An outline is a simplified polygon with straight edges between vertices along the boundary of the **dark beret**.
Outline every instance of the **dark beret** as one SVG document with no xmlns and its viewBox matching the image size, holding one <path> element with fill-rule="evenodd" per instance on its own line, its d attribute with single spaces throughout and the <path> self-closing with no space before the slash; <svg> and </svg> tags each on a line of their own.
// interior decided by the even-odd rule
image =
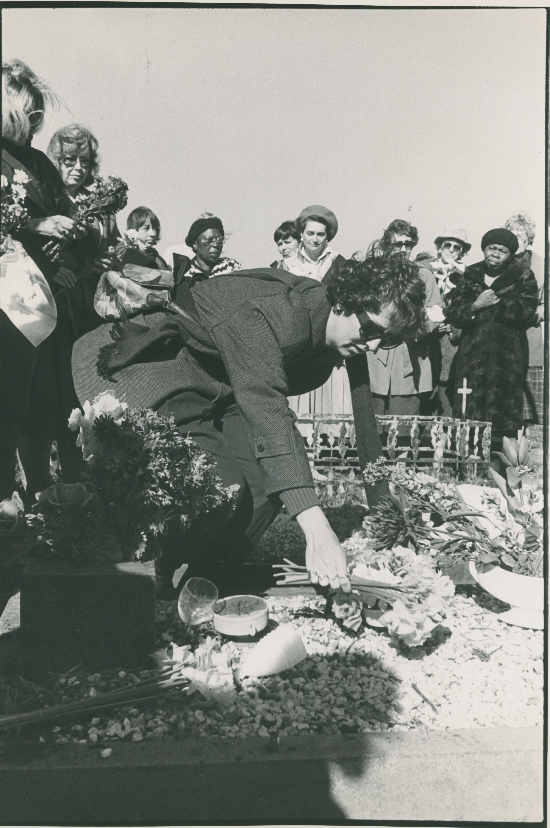
<svg viewBox="0 0 550 828">
<path fill-rule="evenodd" d="M 185 240 L 187 246 L 191 247 L 197 239 L 205 230 L 212 229 L 216 229 L 223 235 L 225 235 L 223 225 L 221 219 L 215 216 L 211 216 L 209 217 L 199 218 L 192 223 Z"/>
<path fill-rule="evenodd" d="M 504 228 L 494 228 L 485 233 L 481 241 L 481 249 L 484 250 L 488 245 L 495 244 L 503 245 L 509 249 L 512 254 L 515 254 L 519 246 L 517 238 L 514 233 Z"/>
</svg>

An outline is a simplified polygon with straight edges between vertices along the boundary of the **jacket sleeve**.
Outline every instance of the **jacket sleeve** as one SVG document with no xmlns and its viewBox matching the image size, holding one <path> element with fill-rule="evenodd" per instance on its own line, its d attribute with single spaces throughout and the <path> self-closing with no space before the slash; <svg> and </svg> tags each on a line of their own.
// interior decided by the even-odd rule
<svg viewBox="0 0 550 828">
<path fill-rule="evenodd" d="M 369 462 L 373 462 L 382 455 L 382 445 L 373 408 L 371 395 L 367 360 L 364 355 L 359 355 L 345 361 L 350 383 L 353 413 L 356 432 L 357 451 L 361 469 Z M 365 487 L 367 496 L 368 505 L 372 508 L 389 491 L 385 481 L 380 481 L 375 484 Z"/>
<path fill-rule="evenodd" d="M 518 288 L 507 294 L 502 295 L 495 311 L 495 320 L 499 322 L 526 329 L 536 323 L 536 314 L 539 298 L 539 289 L 533 273 L 529 268 L 520 273 Z"/>
<path fill-rule="evenodd" d="M 295 427 L 294 418 L 287 401 L 288 390 L 281 349 L 266 317 L 259 308 L 247 301 L 232 317 L 217 324 L 210 330 L 226 369 L 235 398 L 249 429 L 254 453 L 266 476 L 266 492 L 278 495 L 291 516 L 318 504 L 303 438 Z"/>
</svg>

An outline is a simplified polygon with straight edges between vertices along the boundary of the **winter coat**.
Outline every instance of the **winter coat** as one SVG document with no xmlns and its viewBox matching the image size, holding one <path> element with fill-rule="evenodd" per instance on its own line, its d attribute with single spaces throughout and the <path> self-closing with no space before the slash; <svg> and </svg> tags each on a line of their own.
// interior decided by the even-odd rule
<svg viewBox="0 0 550 828">
<path fill-rule="evenodd" d="M 516 262 L 512 261 L 490 286 L 501 298 L 497 304 L 476 312 L 472 310 L 472 305 L 478 296 L 489 287 L 485 281 L 486 270 L 484 261 L 468 266 L 462 280 L 446 297 L 446 319 L 462 332 L 452 372 L 452 388 L 448 391 L 455 415 L 460 417 L 462 409 L 462 397 L 457 393 L 465 378 L 472 391 L 467 397 L 466 414 L 468 418 L 492 421 L 494 434 L 498 439 L 503 435 L 514 436 L 521 423 L 523 391 L 528 362 L 527 328 L 532 325 L 538 301 L 537 283 L 531 270 L 524 269 Z"/>
</svg>

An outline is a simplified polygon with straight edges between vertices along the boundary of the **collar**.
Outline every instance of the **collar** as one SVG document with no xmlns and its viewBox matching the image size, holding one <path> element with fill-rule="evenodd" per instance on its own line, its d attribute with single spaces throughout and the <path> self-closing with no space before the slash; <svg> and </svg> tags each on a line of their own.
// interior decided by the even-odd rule
<svg viewBox="0 0 550 828">
<path fill-rule="evenodd" d="M 314 265 L 319 263 L 325 259 L 328 255 L 334 255 L 332 248 L 328 245 L 320 256 L 315 260 L 309 257 L 302 243 L 301 243 L 297 251 L 300 256 L 306 261 Z"/>
</svg>

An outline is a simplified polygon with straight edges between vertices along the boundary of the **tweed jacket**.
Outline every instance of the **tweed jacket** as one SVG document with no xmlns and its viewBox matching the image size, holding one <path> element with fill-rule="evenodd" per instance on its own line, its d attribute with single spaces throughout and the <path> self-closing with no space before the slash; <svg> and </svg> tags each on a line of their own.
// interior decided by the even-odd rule
<svg viewBox="0 0 550 828">
<path fill-rule="evenodd" d="M 278 495 L 291 515 L 318 503 L 303 440 L 295 425 L 295 417 L 288 404 L 287 396 L 312 390 L 325 382 L 338 360 L 337 354 L 325 345 L 326 324 L 331 310 L 323 283 L 268 268 L 235 273 L 176 288 L 175 301 L 189 316 L 171 316 L 163 321 L 138 320 L 137 348 L 128 347 L 123 337 L 118 339 L 111 365 L 117 369 L 116 380 L 140 367 L 137 363 L 147 353 L 149 375 L 145 383 L 132 373 L 132 386 L 152 392 L 149 398 L 138 401 L 173 416 L 180 429 L 196 419 L 221 417 L 225 406 L 235 401 L 241 411 L 256 458 L 265 475 L 267 493 Z M 380 456 L 381 446 L 372 409 L 366 360 L 360 356 L 347 360 L 360 463 L 364 464 Z M 97 351 L 96 331 L 78 341 L 72 356 L 75 386 L 81 402 L 108 388 L 116 395 L 127 386 L 102 380 L 102 385 L 92 381 L 84 366 L 89 354 Z M 153 351 L 159 346 L 177 351 L 172 357 Z M 126 396 L 128 403 L 136 405 L 136 400 Z M 371 489 L 371 503 L 378 491 Z"/>
</svg>

